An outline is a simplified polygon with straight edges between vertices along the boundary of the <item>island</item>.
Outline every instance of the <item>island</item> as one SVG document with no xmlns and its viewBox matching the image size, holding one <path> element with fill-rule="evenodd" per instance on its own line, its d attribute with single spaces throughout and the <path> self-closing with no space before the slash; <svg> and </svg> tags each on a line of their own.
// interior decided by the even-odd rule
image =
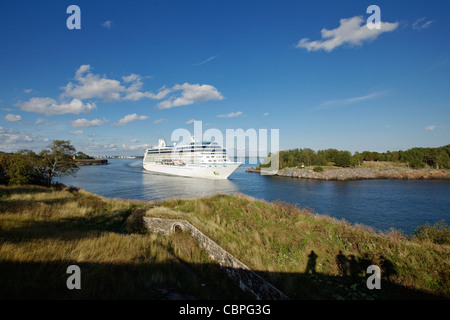
<svg viewBox="0 0 450 320">
<path fill-rule="evenodd" d="M 356 152 L 352 155 L 349 151 L 340 151 L 333 149 L 314 151 L 310 149 L 294 149 L 278 152 L 278 170 L 270 169 L 270 156 L 255 168 L 251 167 L 245 171 L 250 172 L 297 178 L 321 180 L 338 180 L 342 181 L 349 180 L 374 179 L 402 179 L 406 180 L 431 179 L 450 179 L 450 145 L 437 148 L 414 148 L 404 151 L 387 152 L 383 153 L 365 151 L 361 153 Z"/>
<path fill-rule="evenodd" d="M 98 165 L 106 165 L 108 164 L 108 160 L 103 158 L 102 159 L 94 158 L 80 151 L 81 152 L 78 152 L 72 157 L 75 161 L 78 166 Z"/>
<path fill-rule="evenodd" d="M 108 160 L 106 159 L 75 159 L 77 165 L 79 166 L 96 165 L 106 165 L 108 164 Z"/>
</svg>

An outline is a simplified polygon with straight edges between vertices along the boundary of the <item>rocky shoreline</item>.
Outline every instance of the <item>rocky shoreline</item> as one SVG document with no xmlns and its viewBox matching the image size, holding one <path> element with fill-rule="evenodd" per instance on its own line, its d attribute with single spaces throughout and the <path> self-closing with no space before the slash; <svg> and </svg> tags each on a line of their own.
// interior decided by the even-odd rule
<svg viewBox="0 0 450 320">
<path fill-rule="evenodd" d="M 357 168 L 341 168 L 324 170 L 323 172 L 316 172 L 311 168 L 306 168 L 302 169 L 298 168 L 286 168 L 280 169 L 276 175 L 296 178 L 322 180 L 336 180 L 340 181 L 370 179 L 389 179 L 412 180 L 425 180 L 450 179 L 450 170 L 446 169 L 412 169 L 404 167 L 389 167 L 380 169 L 376 169 L 364 167 L 359 167 Z M 245 171 L 248 172 L 254 172 L 261 173 L 258 169 L 251 168 Z"/>
</svg>

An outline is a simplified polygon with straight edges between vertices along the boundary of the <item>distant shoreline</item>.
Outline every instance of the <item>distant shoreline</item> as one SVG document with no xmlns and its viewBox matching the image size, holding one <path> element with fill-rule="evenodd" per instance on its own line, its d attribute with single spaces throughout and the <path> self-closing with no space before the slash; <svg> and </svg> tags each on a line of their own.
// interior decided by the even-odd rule
<svg viewBox="0 0 450 320">
<path fill-rule="evenodd" d="M 417 180 L 450 180 L 450 169 L 413 169 L 402 167 L 373 168 L 364 167 L 350 168 L 346 168 L 326 169 L 322 172 L 315 172 L 311 166 L 306 168 L 284 168 L 279 170 L 275 175 L 295 178 L 319 180 L 332 180 L 343 181 L 354 180 L 377 179 Z M 251 168 L 245 171 L 248 172 L 252 172 L 261 173 L 259 169 Z"/>
<path fill-rule="evenodd" d="M 106 159 L 76 159 L 76 164 L 80 166 L 97 165 L 106 165 L 108 164 L 108 160 Z"/>
</svg>

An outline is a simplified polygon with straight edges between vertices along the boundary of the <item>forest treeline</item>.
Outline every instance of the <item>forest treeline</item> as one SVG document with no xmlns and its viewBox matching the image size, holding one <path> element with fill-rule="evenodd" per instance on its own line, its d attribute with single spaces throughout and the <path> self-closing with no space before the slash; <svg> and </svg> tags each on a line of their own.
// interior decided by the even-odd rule
<svg viewBox="0 0 450 320">
<path fill-rule="evenodd" d="M 62 140 L 54 140 L 47 148 L 37 153 L 31 150 L 21 150 L 15 153 L 4 153 L 0 154 L 0 184 L 9 185 L 25 185 L 29 184 L 50 186 L 55 178 L 59 176 L 69 175 L 75 173 L 78 169 L 74 156 L 89 157 L 81 152 L 76 154 L 76 150 L 70 143 L 70 141 Z"/>
<path fill-rule="evenodd" d="M 404 163 L 411 167 L 416 169 L 428 166 L 432 168 L 442 169 L 443 168 L 450 169 L 450 144 L 445 146 L 434 148 L 412 148 L 405 151 L 389 151 L 380 153 L 371 151 L 357 152 L 353 154 L 349 151 L 345 151 L 334 149 L 330 149 L 315 151 L 309 148 L 284 150 L 279 152 L 279 159 L 280 169 L 287 167 L 316 166 L 334 165 L 340 167 L 360 166 L 365 161 L 387 161 L 397 163 Z"/>
</svg>

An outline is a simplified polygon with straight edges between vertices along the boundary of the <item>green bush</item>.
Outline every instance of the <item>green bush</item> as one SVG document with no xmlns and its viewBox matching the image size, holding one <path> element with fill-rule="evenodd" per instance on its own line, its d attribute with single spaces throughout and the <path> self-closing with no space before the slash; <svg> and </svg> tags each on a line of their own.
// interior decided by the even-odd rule
<svg viewBox="0 0 450 320">
<path fill-rule="evenodd" d="M 319 166 L 317 166 L 313 168 L 313 171 L 316 172 L 323 172 L 324 171 L 323 167 Z"/>
<path fill-rule="evenodd" d="M 426 224 L 421 226 L 418 226 L 413 234 L 413 239 L 421 241 L 429 241 L 438 244 L 450 244 L 450 229 L 444 220 L 438 222 L 433 225 Z"/>
<path fill-rule="evenodd" d="M 425 164 L 421 161 L 416 159 L 412 159 L 414 160 L 410 161 L 410 165 L 413 169 L 417 169 L 424 168 L 425 166 Z"/>
</svg>

